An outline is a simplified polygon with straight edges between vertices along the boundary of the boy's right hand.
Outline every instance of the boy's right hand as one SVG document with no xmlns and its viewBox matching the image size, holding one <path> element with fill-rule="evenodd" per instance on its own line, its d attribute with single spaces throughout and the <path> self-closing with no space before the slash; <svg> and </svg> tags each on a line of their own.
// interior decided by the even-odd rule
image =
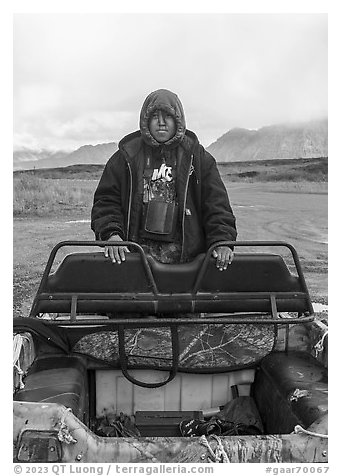
<svg viewBox="0 0 341 476">
<path fill-rule="evenodd" d="M 129 253 L 130 252 L 127 246 L 105 246 L 104 254 L 107 258 L 111 259 L 113 263 L 117 263 L 120 264 L 125 261 L 125 253 Z M 113 235 L 106 241 L 123 241 L 119 235 Z"/>
</svg>

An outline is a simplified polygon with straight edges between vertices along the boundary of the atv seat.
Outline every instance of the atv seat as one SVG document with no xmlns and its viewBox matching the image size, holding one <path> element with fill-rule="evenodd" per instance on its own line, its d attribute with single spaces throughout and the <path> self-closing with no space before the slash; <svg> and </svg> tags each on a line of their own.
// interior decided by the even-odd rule
<svg viewBox="0 0 341 476">
<path fill-rule="evenodd" d="M 18 401 L 57 403 L 61 404 L 68 408 L 71 408 L 76 417 L 84 421 L 84 417 L 87 413 L 87 379 L 86 360 L 79 356 L 55 355 L 37 359 L 31 367 L 24 381 L 25 386 L 15 394 L 14 399 Z"/>
<path fill-rule="evenodd" d="M 327 370 L 309 354 L 298 352 L 291 352 L 287 354 L 282 352 L 275 352 L 265 357 L 262 361 L 256 375 L 253 391 L 257 405 L 268 433 L 291 433 L 297 424 L 307 429 L 315 421 L 327 413 L 328 395 Z"/>
<path fill-rule="evenodd" d="M 135 244 L 140 249 L 138 253 L 132 252 L 126 256 L 126 261 L 120 265 L 114 264 L 101 253 L 75 253 L 67 255 L 54 273 L 50 273 L 51 267 L 47 266 L 31 310 L 31 318 L 43 312 L 62 313 L 74 312 L 86 314 L 131 312 L 145 314 L 207 313 L 272 312 L 276 300 L 276 310 L 281 311 L 312 314 L 312 307 L 302 273 L 297 269 L 298 275 L 292 274 L 281 256 L 269 253 L 250 253 L 236 254 L 232 263 L 224 273 L 219 271 L 210 253 L 198 255 L 192 262 L 177 264 L 162 264 L 143 252 L 142 248 Z"/>
<path fill-rule="evenodd" d="M 217 269 L 214 258 L 209 260 L 208 265 L 198 285 L 198 293 L 218 293 L 261 292 L 285 292 L 300 291 L 300 285 L 297 277 L 291 275 L 282 257 L 278 255 L 261 253 L 263 254 L 236 254 L 233 262 L 223 275 Z M 193 262 L 171 266 L 160 263 L 148 255 L 148 259 L 158 290 L 162 293 L 191 293 L 196 283 L 205 255 L 201 254 Z"/>
</svg>

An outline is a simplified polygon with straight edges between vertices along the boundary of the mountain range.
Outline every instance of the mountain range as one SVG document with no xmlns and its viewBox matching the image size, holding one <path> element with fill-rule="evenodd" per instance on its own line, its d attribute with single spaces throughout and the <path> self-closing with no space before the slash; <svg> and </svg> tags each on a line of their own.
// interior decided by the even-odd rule
<svg viewBox="0 0 341 476">
<path fill-rule="evenodd" d="M 280 158 L 307 158 L 328 157 L 328 122 L 326 118 L 325 120 L 313 121 L 295 124 L 286 124 L 263 127 L 257 130 L 251 130 L 240 128 L 235 128 L 229 131 L 206 149 L 215 157 L 218 162 L 228 162 L 258 160 L 269 160 Z"/>
<path fill-rule="evenodd" d="M 113 142 L 111 143 L 107 143 L 95 145 L 85 145 L 70 153 L 70 152 L 61 151 L 53 152 L 44 149 L 39 151 L 31 150 L 33 149 L 24 148 L 14 151 L 13 158 L 14 170 L 25 170 L 37 168 L 44 168 L 65 167 L 70 165 L 83 164 L 104 164 L 118 148 L 117 144 Z"/>
<path fill-rule="evenodd" d="M 267 126 L 256 130 L 252 130 L 241 128 L 235 128 L 230 130 L 209 146 L 207 150 L 216 158 L 217 162 L 226 162 L 264 160 L 283 158 L 312 158 L 328 156 L 328 119 L 323 120 Z M 24 148 L 14 151 L 13 156 L 14 170 L 24 170 L 36 168 L 44 168 L 63 167 L 76 164 L 104 164 L 117 149 L 117 143 L 112 142 L 95 145 L 85 145 L 72 152 L 41 150 L 40 151 Z"/>
</svg>

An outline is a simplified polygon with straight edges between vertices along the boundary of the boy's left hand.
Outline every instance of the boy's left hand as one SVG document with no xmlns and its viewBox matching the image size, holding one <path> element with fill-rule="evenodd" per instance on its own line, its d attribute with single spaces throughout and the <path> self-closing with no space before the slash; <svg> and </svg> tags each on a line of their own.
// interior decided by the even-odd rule
<svg viewBox="0 0 341 476">
<path fill-rule="evenodd" d="M 212 255 L 216 260 L 216 264 L 217 268 L 221 271 L 226 270 L 228 265 L 232 263 L 233 259 L 233 251 L 227 246 L 220 246 L 213 250 Z"/>
</svg>

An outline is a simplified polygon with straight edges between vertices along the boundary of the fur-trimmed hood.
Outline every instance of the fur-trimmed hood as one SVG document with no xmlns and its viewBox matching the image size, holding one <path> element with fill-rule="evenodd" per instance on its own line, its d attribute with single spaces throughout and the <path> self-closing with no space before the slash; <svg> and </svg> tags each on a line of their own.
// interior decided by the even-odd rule
<svg viewBox="0 0 341 476">
<path fill-rule="evenodd" d="M 149 94 L 143 103 L 140 115 L 140 131 L 143 139 L 148 145 L 156 147 L 160 146 L 161 144 L 154 139 L 149 130 L 149 124 L 150 118 L 154 111 L 158 109 L 166 112 L 172 115 L 176 123 L 177 128 L 174 136 L 162 145 L 168 147 L 177 145 L 182 141 L 185 135 L 186 129 L 185 117 L 183 107 L 177 95 L 169 90 L 163 89 L 159 89 Z"/>
</svg>

